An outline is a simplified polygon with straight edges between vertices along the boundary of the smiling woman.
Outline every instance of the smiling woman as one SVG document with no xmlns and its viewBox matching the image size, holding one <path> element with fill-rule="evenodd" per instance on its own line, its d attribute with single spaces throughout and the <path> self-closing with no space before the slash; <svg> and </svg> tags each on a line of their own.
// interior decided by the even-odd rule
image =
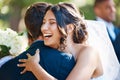
<svg viewBox="0 0 120 80">
<path fill-rule="evenodd" d="M 97 51 L 87 44 L 86 43 L 87 35 L 86 26 L 83 19 L 74 5 L 67 3 L 62 3 L 50 7 L 48 8 L 43 20 L 43 24 L 41 28 L 41 30 L 43 37 L 44 43 L 45 45 L 56 49 L 61 51 L 66 52 L 73 55 L 76 62 L 76 64 L 73 69 L 70 73 L 67 78 L 61 79 L 64 80 L 87 80 L 101 76 L 103 73 L 103 69 L 101 63 L 100 57 Z M 52 79 L 54 80 L 55 78 L 51 76 L 44 71 L 40 65 L 38 65 L 39 59 L 39 53 L 38 50 L 34 56 L 32 56 L 28 54 L 27 53 L 28 59 L 20 59 L 20 62 L 25 62 L 22 64 L 17 65 L 20 67 L 25 67 L 25 69 L 21 72 L 23 73 L 27 71 L 31 71 L 37 78 L 37 79 L 41 79 L 44 80 L 44 79 L 48 80 Z M 34 67 L 29 67 L 31 64 L 37 69 L 31 69 Z M 31 60 L 35 60 L 35 63 L 32 64 Z M 34 59 L 37 58 L 37 61 Z M 43 73 L 45 74 L 40 74 Z M 48 65 L 47 67 L 49 67 Z M 58 66 L 57 68 L 59 68 Z M 54 71 L 53 72 L 54 74 Z"/>
<path fill-rule="evenodd" d="M 44 44 L 53 48 L 58 49 L 60 45 L 60 41 L 61 35 L 58 29 L 56 19 L 53 13 L 51 12 L 53 11 L 48 10 L 50 11 L 47 11 L 46 15 L 43 20 L 43 24 L 41 28 L 41 31 L 43 35 L 44 43 Z"/>
</svg>

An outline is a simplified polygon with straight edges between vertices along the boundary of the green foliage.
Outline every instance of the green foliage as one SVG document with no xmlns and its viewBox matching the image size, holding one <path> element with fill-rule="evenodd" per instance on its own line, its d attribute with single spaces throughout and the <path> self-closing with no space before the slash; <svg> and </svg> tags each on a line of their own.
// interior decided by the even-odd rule
<svg viewBox="0 0 120 80">
<path fill-rule="evenodd" d="M 9 4 L 11 0 L 0 0 L 0 10 L 3 6 L 8 5 L 9 5 Z"/>
<path fill-rule="evenodd" d="M 56 3 L 61 2 L 68 1 L 70 0 L 19 0 L 21 1 L 17 0 L 0 0 L 0 17 L 3 23 L 0 23 L 0 25 L 2 25 L 6 22 L 9 24 L 8 27 L 10 26 L 12 29 L 17 31 L 16 27 L 18 27 L 20 19 L 22 18 L 21 14 L 23 9 L 36 2 L 47 2 L 55 4 Z M 1 8 L 5 6 L 6 4 L 9 8 L 9 12 L 6 14 L 2 14 L 1 12 Z"/>
<path fill-rule="evenodd" d="M 115 4 L 115 5 L 120 7 L 120 0 L 114 0 Z"/>
<path fill-rule="evenodd" d="M 43 0 L 41 1 L 48 2 L 54 4 L 61 2 L 68 1 L 70 0 Z"/>
<path fill-rule="evenodd" d="M 120 26 L 120 21 L 119 23 L 120 19 L 120 0 L 114 0 L 115 2 L 117 14 L 116 12 L 116 21 L 114 22 L 119 28 Z"/>
<path fill-rule="evenodd" d="M 0 21 L 0 28 L 4 26 L 6 26 L 6 24 L 9 26 L 16 27 L 17 26 L 12 26 L 15 25 L 19 26 L 18 25 L 18 24 L 20 20 L 22 18 L 21 14 L 24 9 L 30 5 L 36 2 L 48 2 L 54 4 L 61 2 L 65 2 L 65 1 L 69 2 L 73 0 L 0 0 L 0 11 L 1 9 L 2 7 L 6 5 L 9 7 L 9 12 L 7 14 L 3 14 L 0 12 L 0 19 L 3 21 Z M 84 15 L 86 19 L 95 19 L 95 16 L 93 10 L 93 6 L 92 8 L 94 0 L 86 0 L 86 5 L 80 8 L 80 12 L 81 10 Z M 116 25 L 119 26 L 120 26 L 120 22 L 119 24 L 120 18 L 120 0 L 114 0 L 116 5 L 117 13 L 117 18 L 115 22 Z M 11 19 L 13 20 L 15 21 L 11 21 Z M 81 3 L 77 3 L 80 4 L 81 6 Z M 12 24 L 13 24 L 14 25 L 10 25 Z M 17 20 L 18 22 L 16 22 Z M 14 22 L 16 23 L 13 23 Z"/>
<path fill-rule="evenodd" d="M 95 16 L 93 10 L 93 6 L 91 5 L 88 5 L 84 6 L 80 8 L 79 7 L 80 13 L 82 10 L 82 13 L 85 17 L 85 19 L 95 19 Z"/>
<path fill-rule="evenodd" d="M 10 49 L 10 48 L 4 45 L 0 45 L 0 58 L 4 57 L 5 56 L 10 55 L 9 51 Z"/>
<path fill-rule="evenodd" d="M 9 6 L 15 6 L 16 5 L 22 7 L 22 8 L 30 5 L 36 2 L 46 2 L 54 4 L 61 2 L 68 1 L 70 0 L 19 0 L 21 1 L 15 0 L 11 0 L 9 4 L 11 5 Z"/>
<path fill-rule="evenodd" d="M 6 29 L 8 26 L 8 22 L 4 21 L 5 20 L 0 20 L 0 29 Z"/>
</svg>

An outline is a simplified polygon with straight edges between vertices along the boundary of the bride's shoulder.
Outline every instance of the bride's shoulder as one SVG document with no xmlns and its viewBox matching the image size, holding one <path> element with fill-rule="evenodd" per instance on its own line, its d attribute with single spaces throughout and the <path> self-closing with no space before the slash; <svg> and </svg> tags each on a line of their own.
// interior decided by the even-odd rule
<svg viewBox="0 0 120 80">
<path fill-rule="evenodd" d="M 82 58 L 80 57 L 85 58 L 86 58 L 91 60 L 92 59 L 96 60 L 97 59 L 99 54 L 98 55 L 98 51 L 94 48 L 88 45 L 84 45 L 80 48 L 79 53 L 78 57 L 79 56 L 78 58 Z"/>
<path fill-rule="evenodd" d="M 80 49 L 80 52 L 86 54 L 84 53 L 89 54 L 94 54 L 98 53 L 97 49 L 96 49 L 93 47 L 89 45 L 82 45 Z"/>
</svg>

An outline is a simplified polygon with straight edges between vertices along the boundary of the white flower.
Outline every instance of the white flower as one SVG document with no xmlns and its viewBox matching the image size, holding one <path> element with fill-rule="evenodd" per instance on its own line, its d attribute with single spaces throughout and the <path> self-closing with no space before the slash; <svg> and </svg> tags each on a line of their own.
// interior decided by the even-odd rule
<svg viewBox="0 0 120 80">
<path fill-rule="evenodd" d="M 10 47 L 9 53 L 12 55 L 16 56 L 23 52 L 24 51 L 25 51 L 28 45 L 28 41 L 26 35 L 25 34 L 21 35 L 20 34 L 19 36 L 17 32 L 12 30 L 9 28 L 5 29 L 7 30 L 0 30 L 0 45 L 4 45 L 8 47 Z"/>
</svg>

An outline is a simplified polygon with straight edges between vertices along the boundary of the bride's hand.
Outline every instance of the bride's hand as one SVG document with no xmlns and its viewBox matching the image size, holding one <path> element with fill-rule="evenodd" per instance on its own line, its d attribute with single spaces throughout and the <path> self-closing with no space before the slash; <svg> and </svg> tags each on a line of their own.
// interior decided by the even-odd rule
<svg viewBox="0 0 120 80">
<path fill-rule="evenodd" d="M 21 64 L 17 64 L 18 67 L 25 67 L 23 71 L 20 73 L 22 74 L 26 72 L 27 71 L 32 71 L 32 66 L 36 66 L 34 65 L 39 64 L 40 60 L 39 53 L 40 53 L 39 49 L 37 49 L 35 55 L 32 56 L 28 53 L 26 54 L 28 58 L 29 59 L 19 59 L 19 62 L 23 62 Z"/>
</svg>

